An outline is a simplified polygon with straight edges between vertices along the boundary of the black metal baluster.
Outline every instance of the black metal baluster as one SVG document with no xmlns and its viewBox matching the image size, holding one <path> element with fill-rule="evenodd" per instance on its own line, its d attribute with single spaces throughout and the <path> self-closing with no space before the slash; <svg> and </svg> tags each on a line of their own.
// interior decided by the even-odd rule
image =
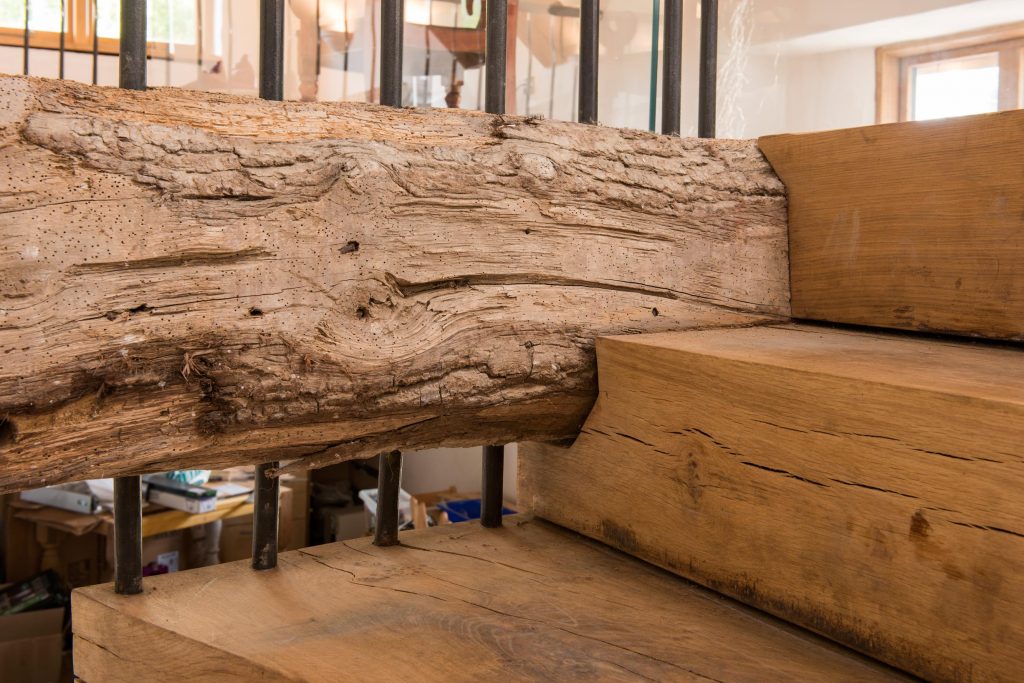
<svg viewBox="0 0 1024 683">
<path fill-rule="evenodd" d="M 23 75 L 29 75 L 30 31 L 30 10 L 31 0 L 25 0 L 24 17 L 23 48 Z"/>
<path fill-rule="evenodd" d="M 130 595 L 142 593 L 142 540 L 141 481 L 139 476 L 116 477 L 114 484 L 115 591 L 120 594 Z M 119 87 L 127 89 L 146 90 L 146 0 L 121 0 L 120 52 L 119 61 Z"/>
<path fill-rule="evenodd" d="M 580 83 L 578 117 L 579 122 L 591 124 L 597 123 L 598 117 L 598 65 L 600 0 L 582 0 L 580 20 Z"/>
<path fill-rule="evenodd" d="M 381 0 L 381 68 L 380 77 L 381 81 L 380 104 L 397 107 L 402 107 L 402 94 L 404 23 L 404 0 Z"/>
<path fill-rule="evenodd" d="M 115 477 L 114 487 L 115 593 L 126 595 L 138 594 L 142 592 L 142 527 L 141 502 L 141 480 L 139 476 Z"/>
<path fill-rule="evenodd" d="M 381 0 L 380 91 L 380 104 L 395 107 L 402 106 L 403 55 L 404 33 L 404 0 Z M 377 514 L 373 544 L 379 546 L 390 546 L 399 544 L 398 536 L 402 455 L 401 451 L 396 450 L 380 455 L 379 463 Z"/>
<path fill-rule="evenodd" d="M 98 28 L 98 0 L 92 0 L 92 29 L 93 33 L 92 52 L 92 85 L 98 84 L 98 49 L 99 45 Z"/>
<path fill-rule="evenodd" d="M 283 100 L 283 53 L 284 31 L 284 0 L 260 0 L 260 37 L 259 94 L 262 99 L 278 101 Z"/>
<path fill-rule="evenodd" d="M 490 113 L 505 114 L 506 85 L 507 73 L 506 67 L 507 51 L 507 0 L 488 0 L 486 9 L 487 13 L 486 57 L 485 110 Z"/>
<path fill-rule="evenodd" d="M 652 0 L 652 35 L 651 40 L 652 48 L 651 53 L 649 111 L 649 130 L 653 133 L 656 129 L 657 73 L 658 75 L 659 55 L 660 19 L 661 12 L 660 7 L 660 0 Z"/>
<path fill-rule="evenodd" d="M 201 78 L 204 52 L 203 48 L 205 36 L 204 35 L 203 6 L 202 0 L 196 0 L 195 13 L 196 11 L 196 52 L 197 78 Z"/>
<path fill-rule="evenodd" d="M 483 457 L 482 490 L 481 507 L 481 525 L 487 528 L 497 528 L 502 526 L 503 478 L 505 448 L 500 446 L 485 446 Z"/>
<path fill-rule="evenodd" d="M 119 59 L 119 87 L 134 90 L 145 90 L 147 86 L 147 46 L 146 42 L 147 12 L 145 0 L 121 0 L 120 52 Z"/>
<path fill-rule="evenodd" d="M 63 80 L 65 72 L 65 52 L 66 30 L 66 23 L 67 15 L 66 0 L 61 0 L 60 7 L 60 21 L 59 46 L 59 79 Z"/>
<path fill-rule="evenodd" d="M 665 18 L 663 82 L 662 117 L 662 133 L 668 135 L 679 135 L 681 131 L 681 100 L 683 13 L 683 0 L 666 0 L 664 12 Z"/>
<path fill-rule="evenodd" d="M 258 465 L 256 469 L 254 499 L 252 569 L 265 570 L 276 567 L 278 547 L 280 479 L 269 474 L 279 466 L 277 461 Z M 260 0 L 260 47 L 259 70 L 259 95 L 263 100 L 282 101 L 283 94 L 284 0 Z"/>
<path fill-rule="evenodd" d="M 271 469 L 276 469 L 278 465 L 276 461 L 256 466 L 254 493 L 253 539 L 251 566 L 256 570 L 272 569 L 277 565 L 279 513 L 280 478 L 269 476 Z"/>
<path fill-rule="evenodd" d="M 395 450 L 380 455 L 379 460 L 378 494 L 375 530 L 373 544 L 379 546 L 393 546 L 399 543 L 398 537 L 402 456 L 401 451 Z"/>
<path fill-rule="evenodd" d="M 507 0 L 488 0 L 487 12 L 485 111 L 495 114 L 504 114 L 507 76 Z M 481 508 L 481 525 L 491 528 L 501 527 L 504 445 L 493 445 L 483 447 L 483 474 Z"/>
<path fill-rule="evenodd" d="M 701 39 L 700 62 L 698 136 L 702 138 L 714 138 L 716 134 L 717 90 L 717 53 L 718 31 L 718 0 L 701 0 Z"/>
</svg>

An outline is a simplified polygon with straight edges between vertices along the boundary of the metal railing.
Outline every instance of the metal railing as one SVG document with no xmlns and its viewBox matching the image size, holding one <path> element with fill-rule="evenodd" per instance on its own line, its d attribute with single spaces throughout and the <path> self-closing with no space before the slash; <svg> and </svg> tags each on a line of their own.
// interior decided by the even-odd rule
<svg viewBox="0 0 1024 683">
<path fill-rule="evenodd" d="M 115 591 L 122 594 L 142 593 L 141 479 L 137 476 L 117 477 L 114 489 Z M 682 99 L 682 48 L 683 0 L 665 0 L 662 134 L 679 135 Z M 279 479 L 268 475 L 279 465 L 274 461 L 256 467 L 252 568 L 259 570 L 271 569 L 277 565 Z M 600 0 L 581 0 L 578 111 L 580 123 L 595 124 L 599 121 L 598 93 Z M 380 104 L 402 107 L 404 0 L 381 0 Z M 284 17 L 285 0 L 260 0 L 260 98 L 279 101 L 283 99 Z M 123 89 L 146 90 L 146 0 L 121 0 L 119 84 Z M 485 111 L 495 114 L 505 114 L 507 43 L 507 0 L 487 1 Z M 700 137 L 715 137 L 718 0 L 702 0 L 698 131 Z M 400 450 L 380 455 L 377 519 L 374 540 L 377 546 L 398 545 L 399 504 L 402 458 Z M 490 445 L 483 448 L 481 525 L 492 528 L 501 527 L 504 445 Z M 23 72 L 29 74 L 30 30 L 30 3 L 26 1 Z M 92 81 L 97 82 L 98 42 L 96 28 L 96 0 L 92 0 L 94 23 Z M 65 0 L 61 0 L 60 75 L 64 77 Z"/>
</svg>

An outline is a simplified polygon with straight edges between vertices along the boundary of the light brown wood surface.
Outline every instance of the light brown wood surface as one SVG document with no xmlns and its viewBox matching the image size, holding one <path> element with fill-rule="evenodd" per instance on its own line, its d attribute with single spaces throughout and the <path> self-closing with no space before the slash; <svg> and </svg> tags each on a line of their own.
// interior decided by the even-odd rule
<svg viewBox="0 0 1024 683">
<path fill-rule="evenodd" d="M 801 326 L 775 326 L 739 330 L 660 334 L 598 340 L 600 398 L 573 447 L 521 445 L 519 504 L 543 517 L 613 545 L 712 588 L 828 636 L 932 681 L 1018 681 L 1024 648 L 1024 350 Z"/>
<path fill-rule="evenodd" d="M 387 109 L 370 105 L 282 103 L 170 89 L 134 92 L 37 79 L 0 78 L 0 490 L 125 473 L 299 458 L 298 468 L 400 448 L 491 443 L 573 436 L 589 409 L 595 392 L 593 342 L 596 335 L 742 324 L 788 313 L 784 190 L 753 142 L 686 140 L 633 131 L 446 110 Z"/>
<path fill-rule="evenodd" d="M 1024 341 L 1024 110 L 935 121 L 893 124 L 811 134 L 761 137 L 759 145 L 786 185 L 788 195 L 793 317 Z"/>
<path fill-rule="evenodd" d="M 603 546 L 540 521 L 507 516 L 504 529 L 487 530 L 472 522 L 401 533 L 402 546 L 377 549 L 368 538 L 282 553 L 278 569 L 256 573 L 240 562 L 145 579 L 143 596 L 116 596 L 109 584 L 76 590 L 73 599 L 76 674 L 87 682 L 268 680 L 339 681 L 487 681 L 640 680 L 746 682 L 779 681 L 896 681 L 904 677 L 855 654 Z"/>
</svg>

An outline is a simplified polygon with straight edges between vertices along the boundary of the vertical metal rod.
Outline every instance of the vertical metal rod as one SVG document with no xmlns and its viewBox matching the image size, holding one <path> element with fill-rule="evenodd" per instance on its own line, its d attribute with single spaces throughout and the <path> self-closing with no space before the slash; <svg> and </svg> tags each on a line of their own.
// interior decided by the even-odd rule
<svg viewBox="0 0 1024 683">
<path fill-rule="evenodd" d="M 99 45 L 98 28 L 98 0 L 92 0 L 92 30 L 93 34 L 92 49 L 92 85 L 98 84 L 98 49 Z"/>
<path fill-rule="evenodd" d="M 322 52 L 322 42 L 321 11 L 320 0 L 316 0 L 315 10 L 316 42 L 315 77 L 317 87 L 321 70 Z M 344 29 L 346 36 L 346 41 L 345 52 L 343 58 L 343 71 L 348 72 L 349 40 L 348 33 L 348 15 L 347 0 L 344 7 L 345 17 Z M 347 97 L 347 90 L 345 94 Z"/>
<path fill-rule="evenodd" d="M 65 50 L 66 34 L 67 4 L 66 0 L 61 0 L 60 7 L 60 18 L 59 49 L 59 79 L 63 80 L 65 71 Z"/>
<path fill-rule="evenodd" d="M 253 541 L 251 567 L 256 570 L 272 569 L 277 566 L 279 511 L 280 478 L 269 476 L 269 470 L 278 468 L 278 461 L 257 465 L 256 470 L 254 493 Z"/>
<path fill-rule="evenodd" d="M 578 114 L 578 122 L 593 124 L 598 121 L 598 65 L 600 0 L 582 0 L 581 5 L 580 42 L 580 84 Z"/>
<path fill-rule="evenodd" d="M 278 468 L 277 461 L 257 465 L 254 493 L 253 544 L 251 565 L 254 570 L 266 570 L 276 567 L 278 546 L 280 478 L 270 476 L 270 470 Z M 263 99 L 277 101 L 283 100 L 284 0 L 260 0 L 259 96 Z"/>
<path fill-rule="evenodd" d="M 116 477 L 114 484 L 115 550 L 115 592 L 130 595 L 142 592 L 142 530 L 141 507 L 141 481 L 139 476 Z M 119 59 L 119 84 L 123 89 L 146 90 L 146 0 L 121 0 L 120 54 Z"/>
<path fill-rule="evenodd" d="M 502 526 L 503 473 L 504 467 L 504 446 L 498 445 L 484 446 L 483 453 L 482 492 L 481 505 L 481 525 L 487 528 L 497 528 Z"/>
<path fill-rule="evenodd" d="M 380 77 L 381 82 L 380 101 L 382 105 L 398 107 L 402 106 L 403 50 L 404 38 L 404 0 L 381 0 L 381 12 Z M 377 516 L 373 543 L 378 546 L 390 546 L 398 544 L 398 536 L 402 455 L 399 450 L 380 455 L 379 462 Z"/>
<path fill-rule="evenodd" d="M 225 18 L 224 27 L 227 33 L 227 44 L 226 48 L 227 56 L 227 61 L 225 65 L 225 73 L 227 81 L 230 83 L 233 69 L 235 64 L 233 58 L 233 0 L 225 0 Z"/>
<path fill-rule="evenodd" d="M 403 49 L 404 35 L 404 0 L 381 0 L 381 81 L 380 104 L 397 107 L 402 106 Z"/>
<path fill-rule="evenodd" d="M 698 134 L 702 138 L 714 138 L 716 134 L 717 94 L 717 54 L 718 32 L 718 0 L 701 0 L 701 33 Z"/>
<path fill-rule="evenodd" d="M 197 44 L 196 49 L 196 54 L 197 78 L 201 78 L 204 50 L 203 51 L 204 41 L 204 37 L 203 4 L 202 0 L 196 0 L 196 6 L 195 10 L 197 34 L 196 40 Z"/>
<path fill-rule="evenodd" d="M 550 69 L 549 90 L 549 106 L 548 119 L 554 119 L 556 83 L 557 67 L 557 59 L 553 58 Z M 555 17 L 549 14 L 549 48 L 553 56 L 558 54 L 554 38 L 556 32 L 555 25 Z M 561 36 L 563 19 L 559 18 L 558 23 L 558 32 Z"/>
<path fill-rule="evenodd" d="M 121 0 L 120 52 L 119 61 L 119 87 L 136 90 L 145 90 L 147 82 L 147 66 L 146 51 L 147 9 L 145 0 Z"/>
<path fill-rule="evenodd" d="M 31 0 L 25 0 L 24 17 L 23 48 L 23 75 L 29 75 L 30 31 L 30 10 Z"/>
<path fill-rule="evenodd" d="M 141 481 L 139 476 L 115 477 L 114 484 L 114 495 L 115 593 L 129 595 L 142 593 L 142 526 L 141 503 Z"/>
<path fill-rule="evenodd" d="M 527 59 L 526 84 L 524 96 L 525 102 L 525 114 L 529 117 L 531 113 L 530 106 L 530 100 L 533 87 L 533 71 L 532 66 L 534 61 L 532 57 Z M 532 35 L 532 19 L 533 13 L 527 10 L 526 15 L 526 20 L 527 44 L 530 50 L 533 50 Z"/>
<path fill-rule="evenodd" d="M 486 7 L 487 15 L 486 54 L 486 82 L 485 111 L 496 114 L 505 114 L 506 84 L 506 71 L 508 19 L 507 0 L 488 0 Z"/>
<path fill-rule="evenodd" d="M 664 41 L 663 91 L 662 100 L 662 133 L 668 135 L 679 135 L 681 130 L 682 48 L 683 24 L 683 0 L 665 0 Z"/>
<path fill-rule="evenodd" d="M 284 0 L 260 0 L 260 52 L 259 75 L 259 95 L 262 99 L 278 101 L 283 100 Z"/>
<path fill-rule="evenodd" d="M 396 450 L 388 453 L 381 454 L 379 458 L 379 466 L 377 511 L 373 544 L 379 546 L 393 546 L 399 543 L 398 536 L 402 455 L 401 451 Z"/>
<path fill-rule="evenodd" d="M 649 106 L 649 131 L 656 131 L 657 105 L 657 93 L 658 91 L 657 82 L 659 59 L 660 15 L 660 0 L 652 0 L 652 21 L 650 85 Z"/>
</svg>

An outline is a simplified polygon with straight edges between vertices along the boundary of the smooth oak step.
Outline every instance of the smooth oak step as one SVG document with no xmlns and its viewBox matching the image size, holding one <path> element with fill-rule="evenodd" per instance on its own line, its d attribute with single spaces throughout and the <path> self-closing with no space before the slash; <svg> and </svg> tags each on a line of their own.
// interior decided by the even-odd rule
<svg viewBox="0 0 1024 683">
<path fill-rule="evenodd" d="M 507 517 L 504 529 L 484 529 L 474 522 L 401 533 L 401 547 L 377 548 L 367 538 L 283 553 L 277 569 L 255 573 L 246 563 L 233 563 L 146 579 L 142 596 L 117 596 L 109 584 L 76 590 L 73 599 L 76 674 L 86 682 L 187 680 L 192 681 L 484 681 L 639 680 L 747 682 L 776 681 L 897 681 L 905 677 L 879 664 L 581 536 L 528 517 Z"/>
<path fill-rule="evenodd" d="M 784 325 L 605 338 L 598 342 L 599 399 L 572 448 L 531 445 L 521 448 L 519 503 L 543 516 L 923 677 L 943 681 L 1019 680 L 1024 653 L 1024 349 L 798 325 Z"/>
</svg>

